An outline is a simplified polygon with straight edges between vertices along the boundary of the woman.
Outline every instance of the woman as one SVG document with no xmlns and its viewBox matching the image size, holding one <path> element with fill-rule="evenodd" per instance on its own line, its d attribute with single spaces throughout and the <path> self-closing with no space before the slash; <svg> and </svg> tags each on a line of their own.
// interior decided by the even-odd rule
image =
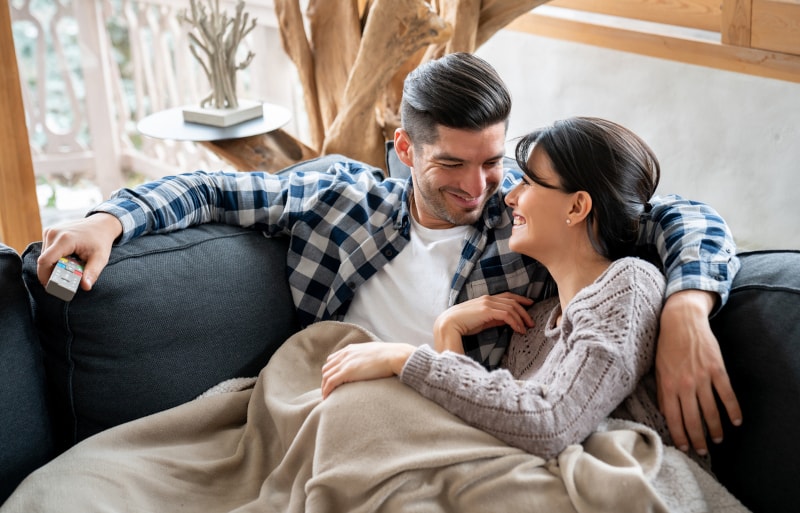
<svg viewBox="0 0 800 513">
<path fill-rule="evenodd" d="M 510 293 L 483 297 L 454 306 L 438 317 L 435 326 L 435 347 L 379 342 L 350 345 L 330 355 L 323 368 L 322 391 L 326 398 L 342 383 L 398 375 L 401 381 L 454 414 L 511 445 L 546 458 L 554 457 L 569 444 L 580 443 L 633 392 L 652 364 L 665 282 L 657 267 L 633 256 L 640 215 L 646 210 L 660 178 L 660 167 L 651 149 L 639 137 L 618 124 L 597 118 L 571 118 L 526 135 L 516 147 L 516 158 L 525 175 L 522 182 L 504 200 L 513 210 L 514 231 L 509 243 L 511 249 L 537 259 L 547 267 L 558 287 L 558 296 L 531 306 L 529 299 Z M 462 337 L 506 323 L 515 331 L 499 371 L 489 371 L 462 355 Z M 655 405 L 647 404 L 638 411 L 651 419 L 658 417 Z"/>
</svg>

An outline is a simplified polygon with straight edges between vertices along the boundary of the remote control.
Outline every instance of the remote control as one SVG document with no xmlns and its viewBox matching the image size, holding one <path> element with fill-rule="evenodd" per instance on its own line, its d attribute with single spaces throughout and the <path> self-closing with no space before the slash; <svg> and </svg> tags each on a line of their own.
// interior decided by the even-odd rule
<svg viewBox="0 0 800 513">
<path fill-rule="evenodd" d="M 84 268 L 84 263 L 73 255 L 60 258 L 53 271 L 46 287 L 46 291 L 52 295 L 66 301 L 70 301 L 74 296 L 77 290 L 81 280 Z"/>
</svg>

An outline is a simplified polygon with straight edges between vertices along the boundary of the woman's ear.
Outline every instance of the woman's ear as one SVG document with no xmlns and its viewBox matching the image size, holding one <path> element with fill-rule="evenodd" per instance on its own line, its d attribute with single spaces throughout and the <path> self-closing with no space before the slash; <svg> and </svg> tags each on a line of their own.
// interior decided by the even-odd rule
<svg viewBox="0 0 800 513">
<path fill-rule="evenodd" d="M 573 194 L 573 198 L 568 217 L 570 224 L 576 224 L 585 219 L 591 211 L 592 207 L 592 199 L 588 192 L 584 191 L 579 191 Z"/>
<path fill-rule="evenodd" d="M 407 132 L 402 128 L 396 128 L 394 135 L 394 149 L 400 161 L 408 167 L 413 167 L 413 145 Z"/>
</svg>

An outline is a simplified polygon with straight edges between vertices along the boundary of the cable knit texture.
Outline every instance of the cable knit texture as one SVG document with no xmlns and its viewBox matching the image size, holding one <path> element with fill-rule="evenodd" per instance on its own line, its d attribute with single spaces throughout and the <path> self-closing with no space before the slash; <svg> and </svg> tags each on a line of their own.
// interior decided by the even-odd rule
<svg viewBox="0 0 800 513">
<path fill-rule="evenodd" d="M 567 306 L 559 327 L 555 322 L 561 312 L 557 297 L 537 303 L 529 310 L 536 324 L 524 335 L 514 334 L 500 369 L 490 372 L 470 358 L 450 352 L 439 354 L 427 346 L 419 347 L 408 360 L 401 375 L 402 381 L 462 419 L 511 445 L 546 458 L 554 457 L 568 445 L 581 442 L 635 390 L 640 380 L 652 366 L 665 285 L 664 277 L 653 265 L 635 258 L 625 258 L 616 261 L 592 284 L 580 291 Z"/>
</svg>

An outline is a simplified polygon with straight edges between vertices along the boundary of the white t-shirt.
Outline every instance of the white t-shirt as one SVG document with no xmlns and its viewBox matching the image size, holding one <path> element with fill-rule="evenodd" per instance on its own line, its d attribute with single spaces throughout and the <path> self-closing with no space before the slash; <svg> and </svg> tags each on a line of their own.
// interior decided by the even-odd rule
<svg viewBox="0 0 800 513">
<path fill-rule="evenodd" d="M 344 321 L 362 326 L 385 341 L 410 343 L 417 346 L 425 344 L 433 345 L 433 325 L 438 315 L 448 307 L 451 282 L 456 270 L 468 226 L 459 226 L 448 229 L 429 229 L 422 226 L 411 216 L 410 242 L 397 256 L 357 289 Z"/>
</svg>

